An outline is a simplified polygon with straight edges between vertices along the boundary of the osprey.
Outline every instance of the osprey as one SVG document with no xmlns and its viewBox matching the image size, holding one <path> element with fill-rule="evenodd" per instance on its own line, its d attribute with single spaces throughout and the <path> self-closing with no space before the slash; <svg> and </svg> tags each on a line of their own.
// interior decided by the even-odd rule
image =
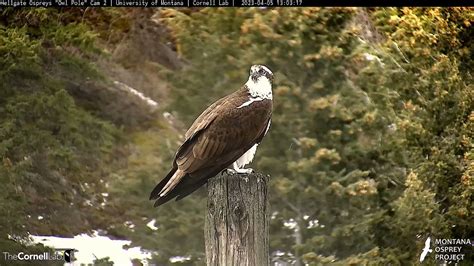
<svg viewBox="0 0 474 266">
<path fill-rule="evenodd" d="M 154 207 L 159 206 L 174 198 L 178 201 L 193 192 L 206 183 L 208 179 L 216 175 L 223 170 L 229 167 L 228 171 L 235 173 L 249 173 L 254 170 L 243 167 L 253 160 L 258 145 L 269 130 L 272 112 L 272 91 L 273 73 L 266 67 L 262 65 L 253 65 L 250 69 L 250 74 L 247 82 L 238 90 L 233 93 L 222 98 L 211 105 L 196 119 L 186 133 L 184 143 L 177 149 L 172 168 L 166 176 L 151 192 L 150 200 L 156 200 Z"/>
</svg>

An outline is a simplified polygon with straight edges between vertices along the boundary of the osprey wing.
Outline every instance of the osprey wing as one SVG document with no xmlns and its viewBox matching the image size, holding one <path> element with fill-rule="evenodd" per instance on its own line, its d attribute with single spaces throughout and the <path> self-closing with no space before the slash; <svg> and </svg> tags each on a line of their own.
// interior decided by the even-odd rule
<svg viewBox="0 0 474 266">
<path fill-rule="evenodd" d="M 193 132 L 188 135 L 195 136 L 187 141 L 178 152 L 175 161 L 179 169 L 191 174 L 204 168 L 219 165 L 221 170 L 231 164 L 256 143 L 260 141 L 262 134 L 266 131 L 269 119 L 271 115 L 272 103 L 270 100 L 264 100 L 252 103 L 252 107 L 236 108 L 241 105 L 242 100 L 238 101 L 230 101 L 224 102 L 206 116 L 196 121 L 199 132 Z"/>
<path fill-rule="evenodd" d="M 187 131 L 185 134 L 185 141 L 186 141 L 192 138 L 194 134 L 198 133 L 201 130 L 207 127 L 219 113 L 220 108 L 221 109 L 225 109 L 224 105 L 228 102 L 228 98 L 232 98 L 233 94 L 230 94 L 220 99 L 212 104 L 195 120 L 191 126 Z"/>
</svg>

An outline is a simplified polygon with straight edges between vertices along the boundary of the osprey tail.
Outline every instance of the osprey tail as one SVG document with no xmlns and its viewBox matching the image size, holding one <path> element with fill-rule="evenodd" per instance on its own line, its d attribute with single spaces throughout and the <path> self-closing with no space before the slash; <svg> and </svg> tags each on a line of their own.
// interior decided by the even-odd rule
<svg viewBox="0 0 474 266">
<path fill-rule="evenodd" d="M 161 182 L 155 186 L 155 187 L 151 193 L 149 199 L 152 200 L 157 199 L 161 197 L 163 197 L 171 191 L 179 182 L 179 181 L 187 174 L 175 168 L 173 168 Z"/>
</svg>

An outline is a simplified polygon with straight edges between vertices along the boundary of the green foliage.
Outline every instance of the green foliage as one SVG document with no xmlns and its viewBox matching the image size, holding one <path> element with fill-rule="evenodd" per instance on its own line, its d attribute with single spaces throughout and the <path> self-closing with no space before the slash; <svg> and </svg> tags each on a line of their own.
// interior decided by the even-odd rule
<svg viewBox="0 0 474 266">
<path fill-rule="evenodd" d="M 21 66 L 30 65 L 34 65 L 38 63 L 38 54 L 39 42 L 35 40 L 31 40 L 26 33 L 26 28 L 8 28 L 0 27 L 0 53 L 3 55 L 1 59 L 2 70 L 1 70 L 0 74 L 2 78 L 7 74 L 17 69 Z"/>
<path fill-rule="evenodd" d="M 472 13 L 465 9 L 402 9 L 388 8 L 369 10 L 342 8 L 316 8 L 290 9 L 205 9 L 194 12 L 167 10 L 161 12 L 163 20 L 172 29 L 178 50 L 189 62 L 189 67 L 171 75 L 176 110 L 189 122 L 198 115 L 204 105 L 238 88 L 245 81 L 246 73 L 241 71 L 252 64 L 265 63 L 277 74 L 274 86 L 275 104 L 272 127 L 260 148 L 256 163 L 258 169 L 272 176 L 272 207 L 271 242 L 273 251 L 279 251 L 283 260 L 301 260 L 312 265 L 328 264 L 403 264 L 416 262 L 424 241 L 416 236 L 434 235 L 441 238 L 466 237 L 472 234 L 472 140 L 473 92 L 471 71 L 472 67 Z M 381 35 L 379 44 L 364 38 L 363 28 L 358 27 L 361 14 L 374 24 L 371 34 Z"/>
<path fill-rule="evenodd" d="M 34 250 L 34 248 L 9 240 L 8 235 L 20 238 L 26 237 L 29 233 L 36 234 L 47 234 L 70 235 L 89 231 L 101 220 L 97 218 L 103 198 L 100 193 L 104 190 L 103 180 L 111 169 L 112 155 L 122 133 L 112 124 L 93 116 L 89 111 L 77 106 L 75 100 L 66 90 L 64 73 L 75 72 L 67 77 L 67 82 L 75 82 L 86 76 L 96 79 L 100 78 L 90 65 L 76 55 L 80 53 L 88 53 L 87 49 L 92 49 L 93 35 L 83 24 L 72 24 L 64 25 L 60 18 L 63 13 L 53 9 L 24 9 L 20 10 L 4 9 L 0 23 L 0 48 L 2 55 L 0 77 L 0 155 L 2 162 L 0 166 L 0 179 L 3 185 L 3 192 L 0 198 L 0 249 L 5 251 L 18 250 Z M 68 49 L 76 49 L 76 54 L 66 55 Z"/>
<path fill-rule="evenodd" d="M 277 80 L 275 86 L 275 106 L 272 129 L 260 151 L 263 157 L 258 163 L 260 170 L 270 173 L 275 178 L 273 183 L 275 214 L 272 235 L 284 229 L 284 222 L 292 221 L 300 228 L 301 242 L 288 246 L 288 240 L 272 240 L 274 250 L 289 250 L 298 257 L 317 246 L 320 253 L 344 255 L 353 252 L 355 240 L 362 251 L 368 247 L 362 240 L 369 224 L 361 209 L 374 208 L 374 204 L 369 201 L 377 193 L 376 182 L 371 178 L 369 169 L 375 166 L 364 157 L 373 156 L 369 147 L 363 148 L 371 142 L 370 136 L 363 136 L 361 126 L 367 125 L 369 111 L 374 112 L 374 107 L 364 103 L 365 94 L 347 82 L 341 60 L 349 60 L 356 45 L 354 34 L 344 30 L 344 26 L 352 16 L 353 9 L 303 9 L 265 10 L 252 9 L 244 11 L 225 11 L 213 12 L 208 16 L 193 14 L 183 19 L 186 24 L 178 35 L 178 40 L 185 43 L 189 35 L 193 28 L 190 24 L 195 23 L 206 28 L 200 37 L 202 44 L 193 43 L 193 49 L 188 57 L 186 45 L 182 44 L 182 53 L 195 62 L 206 64 L 205 68 L 193 68 L 176 76 L 216 85 L 220 90 L 241 85 L 246 73 L 241 74 L 238 81 L 228 79 L 227 67 L 247 69 L 250 64 L 264 62 L 277 72 Z M 231 18 L 239 32 L 224 30 L 212 30 L 225 22 L 216 25 L 214 17 L 226 12 L 225 18 Z M 202 94 L 196 91 L 195 82 L 184 81 L 177 84 L 189 94 L 197 97 Z M 224 50 L 211 50 L 208 40 L 215 42 L 228 42 Z M 224 75 L 208 75 L 208 65 L 218 65 Z M 346 248 L 339 243 L 339 237 L 354 234 L 353 241 L 345 241 Z M 233 54 L 245 48 L 245 53 L 232 56 L 226 50 L 234 45 Z M 208 51 L 214 53 L 213 64 L 204 58 Z M 179 100 L 188 106 L 189 97 L 183 99 L 180 94 Z M 214 95 L 214 88 L 206 91 L 206 96 Z M 233 12 L 244 12 L 238 20 Z M 360 171 L 358 161 L 366 163 Z M 174 15 L 174 20 L 185 15 Z M 322 210 L 316 206 L 326 206 Z"/>
<path fill-rule="evenodd" d="M 275 72 L 273 121 L 270 133 L 259 147 L 254 168 L 271 175 L 271 258 L 307 265 L 401 265 L 417 263 L 427 235 L 437 238 L 467 238 L 473 236 L 474 148 L 473 27 L 474 15 L 470 8 L 386 8 L 364 9 L 347 8 L 205 9 L 163 9 L 159 11 L 160 22 L 168 27 L 177 51 L 187 65 L 177 72 L 162 70 L 159 74 L 170 82 L 171 104 L 167 107 L 188 125 L 209 104 L 243 85 L 251 64 L 266 64 Z M 100 45 L 117 44 L 136 22 L 148 17 L 127 9 L 7 9 L 0 10 L 0 182 L 4 186 L 0 198 L 0 250 L 44 250 L 41 246 L 24 246 L 22 241 L 12 241 L 8 235 L 23 239 L 30 233 L 69 235 L 100 228 L 109 235 L 127 239 L 153 252 L 152 262 L 161 265 L 171 265 L 170 257 L 181 256 L 189 259 L 174 265 L 204 265 L 203 225 L 205 198 L 201 190 L 184 200 L 153 209 L 147 198 L 151 188 L 167 173 L 184 129 L 171 115 L 170 122 L 157 117 L 143 119 L 143 111 L 127 111 L 131 104 L 120 93 L 110 94 L 111 81 L 90 61 L 109 55 Z M 95 261 L 99 265 L 110 265 L 109 258 Z M 146 226 L 155 219 L 156 230 Z M 427 263 L 435 263 L 433 256 L 428 256 Z M 473 261 L 472 254 L 464 262 Z"/>
<path fill-rule="evenodd" d="M 472 38 L 470 23 L 473 13 L 461 8 L 447 9 L 404 9 L 379 10 L 372 14 L 380 29 L 387 24 L 393 26 L 386 33 L 387 40 L 383 47 L 382 61 L 386 63 L 383 68 L 371 68 L 370 80 L 376 86 L 389 87 L 399 93 L 392 103 L 398 115 L 394 125 L 398 130 L 401 148 L 405 149 L 407 173 L 406 188 L 402 197 L 393 203 L 393 216 L 387 216 L 386 225 L 390 227 L 390 245 L 394 248 L 400 248 L 409 255 L 407 259 L 416 260 L 416 254 L 409 245 L 408 237 L 418 234 L 427 234 L 442 238 L 463 238 L 473 234 L 472 219 L 472 206 L 473 193 L 471 165 L 473 128 L 472 115 L 474 107 L 471 70 L 465 66 L 472 66 L 471 48 Z M 370 72 L 365 72 L 360 80 L 364 82 Z M 418 250 L 424 245 L 420 242 L 417 246 Z M 392 75 L 382 77 L 387 72 Z"/>
<path fill-rule="evenodd" d="M 2 24 L 11 28 L 17 27 L 24 28 L 31 37 L 41 42 L 45 45 L 52 47 L 59 46 L 74 46 L 85 50 L 92 49 L 94 40 L 95 40 L 93 32 L 89 30 L 87 26 L 81 23 L 73 23 L 71 20 L 71 14 L 54 9 L 39 8 L 37 9 L 27 9 L 17 10 L 8 8 L 2 11 Z"/>
<path fill-rule="evenodd" d="M 97 52 L 102 51 L 95 45 L 98 38 L 106 42 L 113 43 L 119 41 L 130 28 L 130 24 L 129 19 L 131 11 L 113 8 L 109 9 L 105 8 L 100 9 L 80 8 L 66 8 L 62 9 L 40 8 L 24 8 L 20 9 L 6 8 L 0 12 L 2 16 L 0 19 L 1 24 L 8 27 L 25 27 L 30 35 L 34 39 L 39 39 L 48 47 L 54 47 L 69 48 L 73 47 L 81 49 L 82 51 Z"/>
<path fill-rule="evenodd" d="M 230 10 L 206 8 L 198 12 L 194 12 L 188 15 L 176 9 L 164 9 L 161 13 L 161 20 L 172 29 L 173 38 L 175 39 L 178 52 L 191 62 L 179 75 L 172 73 L 166 76 L 174 84 L 173 91 L 173 106 L 180 111 L 180 118 L 189 123 L 202 111 L 205 104 L 209 104 L 218 99 L 222 96 L 222 88 L 238 84 L 247 77 L 237 66 L 240 46 L 235 40 L 239 37 L 239 27 L 252 12 L 245 9 L 228 9 Z M 208 99 L 202 97 L 201 90 L 205 90 Z M 220 47 L 214 50 L 213 47 Z"/>
<path fill-rule="evenodd" d="M 203 234 L 193 235 L 203 227 L 202 216 L 205 198 L 201 196 L 194 205 L 178 204 L 183 206 L 177 210 L 172 206 L 162 208 L 162 213 L 151 212 L 152 204 L 148 200 L 149 191 L 168 170 L 176 144 L 177 135 L 169 123 L 147 113 L 147 118 L 143 119 L 143 110 L 129 106 L 138 104 L 127 98 L 127 93 L 119 90 L 91 61 L 98 57 L 107 56 L 96 44 L 117 42 L 134 21 L 127 20 L 141 17 L 132 11 L 113 9 L 86 10 L 82 9 L 24 9 L 18 10 L 4 9 L 0 21 L 0 51 L 6 55 L 0 62 L 4 66 L 0 73 L 0 114 L 0 157 L 3 163 L 0 167 L 0 178 L 4 185 L 4 192 L 0 197 L 0 211 L 9 215 L 0 215 L 0 224 L 5 226 L 0 228 L 0 250 L 10 250 L 15 242 L 8 240 L 7 234 L 23 237 L 29 233 L 40 234 L 72 235 L 98 229 L 111 235 L 130 239 L 148 249 L 159 251 L 153 260 L 167 265 L 171 256 L 191 256 L 190 262 L 199 261 L 203 256 Z M 145 225 L 154 218 L 159 230 L 153 231 Z M 94 262 L 99 265 L 109 265 L 108 258 Z M 117 129 L 117 125 L 125 126 L 123 131 Z M 19 244 L 19 249 L 25 250 L 29 248 Z M 180 225 L 177 221 L 188 221 Z M 197 252 L 189 252 L 197 247 Z"/>
<path fill-rule="evenodd" d="M 113 215 L 119 212 L 121 218 L 108 224 L 106 228 L 110 234 L 130 239 L 145 249 L 157 251 L 152 260 L 160 265 L 171 265 L 169 259 L 176 256 L 189 257 L 188 265 L 202 261 L 204 255 L 203 214 L 205 210 L 205 197 L 199 192 L 190 200 L 185 200 L 162 206 L 158 209 L 152 209 L 152 204 L 148 199 L 149 190 L 155 186 L 157 181 L 166 175 L 174 155 L 171 151 L 176 148 L 176 144 L 178 140 L 176 131 L 171 129 L 165 124 L 158 123 L 147 129 L 131 134 L 131 152 L 128 158 L 128 167 L 115 173 L 110 180 L 110 193 L 107 211 Z M 154 219 L 157 229 L 153 230 L 146 225 Z M 182 265 L 177 262 L 172 265 Z"/>
<path fill-rule="evenodd" d="M 109 257 L 105 257 L 107 258 L 96 259 L 93 261 L 93 265 L 96 266 L 113 266 L 114 264 L 115 263 L 111 262 Z"/>
</svg>

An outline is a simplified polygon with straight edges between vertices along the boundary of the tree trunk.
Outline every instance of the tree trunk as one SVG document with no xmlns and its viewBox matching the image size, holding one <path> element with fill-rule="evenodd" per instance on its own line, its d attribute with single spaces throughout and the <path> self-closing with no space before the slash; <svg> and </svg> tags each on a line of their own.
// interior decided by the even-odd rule
<svg viewBox="0 0 474 266">
<path fill-rule="evenodd" d="M 224 173 L 213 178 L 208 181 L 208 205 L 206 217 L 205 235 L 207 264 L 209 266 L 260 266 L 269 265 L 269 227 L 268 223 L 269 211 L 269 207 L 267 189 L 268 176 L 256 173 L 248 174 L 232 174 Z"/>
<path fill-rule="evenodd" d="M 297 214 L 296 221 L 296 226 L 294 231 L 295 243 L 298 248 L 303 244 L 303 239 L 302 230 L 303 226 L 302 218 L 300 214 Z M 297 250 L 295 252 L 295 266 L 302 266 L 301 255 L 297 248 Z"/>
</svg>

